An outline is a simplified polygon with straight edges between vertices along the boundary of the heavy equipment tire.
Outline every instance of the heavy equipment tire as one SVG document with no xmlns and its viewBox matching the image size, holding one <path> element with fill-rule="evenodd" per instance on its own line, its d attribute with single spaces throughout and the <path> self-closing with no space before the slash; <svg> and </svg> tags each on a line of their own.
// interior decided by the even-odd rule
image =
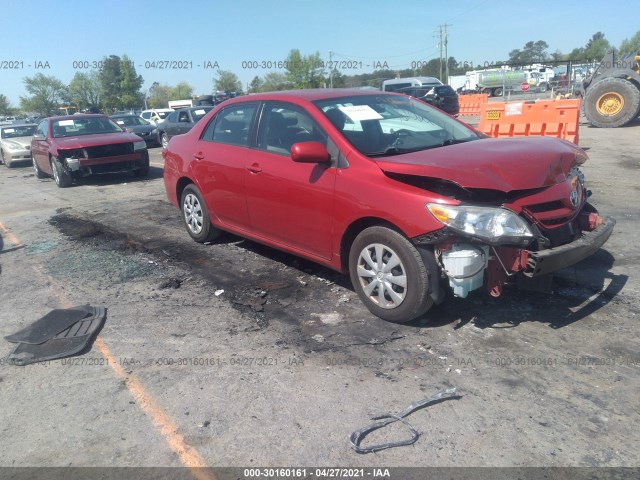
<svg viewBox="0 0 640 480">
<path fill-rule="evenodd" d="M 624 126 L 636 118 L 640 110 L 640 88 L 635 84 L 622 78 L 608 77 L 597 82 L 588 88 L 584 100 L 584 113 L 591 126 L 603 128 L 612 128 Z"/>
</svg>

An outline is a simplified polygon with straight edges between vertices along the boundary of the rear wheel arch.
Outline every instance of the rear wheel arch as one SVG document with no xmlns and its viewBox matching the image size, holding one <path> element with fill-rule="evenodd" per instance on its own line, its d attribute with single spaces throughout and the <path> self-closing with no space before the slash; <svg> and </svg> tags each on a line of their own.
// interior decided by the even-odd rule
<svg viewBox="0 0 640 480">
<path fill-rule="evenodd" d="M 197 184 L 191 179 L 187 177 L 180 177 L 176 183 L 176 197 L 178 202 L 180 202 L 182 197 L 182 194 L 184 190 L 187 186 L 191 184 L 195 185 L 199 188 Z"/>
</svg>

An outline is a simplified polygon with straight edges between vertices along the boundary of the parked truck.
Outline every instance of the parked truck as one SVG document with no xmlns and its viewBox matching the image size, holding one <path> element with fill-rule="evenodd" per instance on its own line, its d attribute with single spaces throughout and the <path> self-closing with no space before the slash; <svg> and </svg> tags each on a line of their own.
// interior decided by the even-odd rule
<svg viewBox="0 0 640 480">
<path fill-rule="evenodd" d="M 553 76 L 553 72 L 543 67 L 539 69 L 515 70 L 507 70 L 479 71 L 477 74 L 477 89 L 482 93 L 486 93 L 490 96 L 502 96 L 505 91 L 516 91 L 520 92 L 522 84 L 528 84 L 531 91 L 542 93 L 546 92 L 549 87 L 549 79 Z"/>
<path fill-rule="evenodd" d="M 173 100 L 168 102 L 168 107 L 175 110 L 183 108 L 187 108 L 197 106 L 202 106 L 215 105 L 215 99 L 213 95 L 203 95 L 201 96 L 192 98 L 192 99 L 177 100 Z"/>
<path fill-rule="evenodd" d="M 604 128 L 620 127 L 628 124 L 640 115 L 640 56 L 639 52 L 628 54 L 617 58 L 613 50 L 608 50 L 600 65 L 583 81 L 582 88 L 574 92 L 583 98 L 584 115 L 592 126 Z"/>
</svg>

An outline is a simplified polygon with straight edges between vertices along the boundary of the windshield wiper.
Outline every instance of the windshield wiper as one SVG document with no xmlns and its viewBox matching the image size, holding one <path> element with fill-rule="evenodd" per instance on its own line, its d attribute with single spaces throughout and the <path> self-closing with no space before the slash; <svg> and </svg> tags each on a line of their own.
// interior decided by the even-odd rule
<svg viewBox="0 0 640 480">
<path fill-rule="evenodd" d="M 400 148 L 396 146 L 392 146 L 381 152 L 376 152 L 368 154 L 369 157 L 377 157 L 390 156 L 413 152 L 422 149 L 406 149 Z"/>
<path fill-rule="evenodd" d="M 473 140 L 471 139 L 447 139 L 443 141 L 439 146 L 446 146 L 456 144 L 463 143 Z"/>
</svg>

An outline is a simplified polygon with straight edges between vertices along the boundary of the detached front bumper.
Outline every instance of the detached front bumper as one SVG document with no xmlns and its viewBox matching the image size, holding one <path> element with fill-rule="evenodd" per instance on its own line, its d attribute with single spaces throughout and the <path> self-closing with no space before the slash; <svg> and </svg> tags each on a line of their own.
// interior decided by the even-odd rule
<svg viewBox="0 0 640 480">
<path fill-rule="evenodd" d="M 535 252 L 528 250 L 527 262 L 523 270 L 524 275 L 531 277 L 535 277 L 552 273 L 575 264 L 596 252 L 609 238 L 612 233 L 615 224 L 615 220 L 611 218 L 605 218 L 602 224 L 592 231 L 584 232 L 582 236 L 576 240 L 568 244 L 557 247 Z"/>
</svg>

